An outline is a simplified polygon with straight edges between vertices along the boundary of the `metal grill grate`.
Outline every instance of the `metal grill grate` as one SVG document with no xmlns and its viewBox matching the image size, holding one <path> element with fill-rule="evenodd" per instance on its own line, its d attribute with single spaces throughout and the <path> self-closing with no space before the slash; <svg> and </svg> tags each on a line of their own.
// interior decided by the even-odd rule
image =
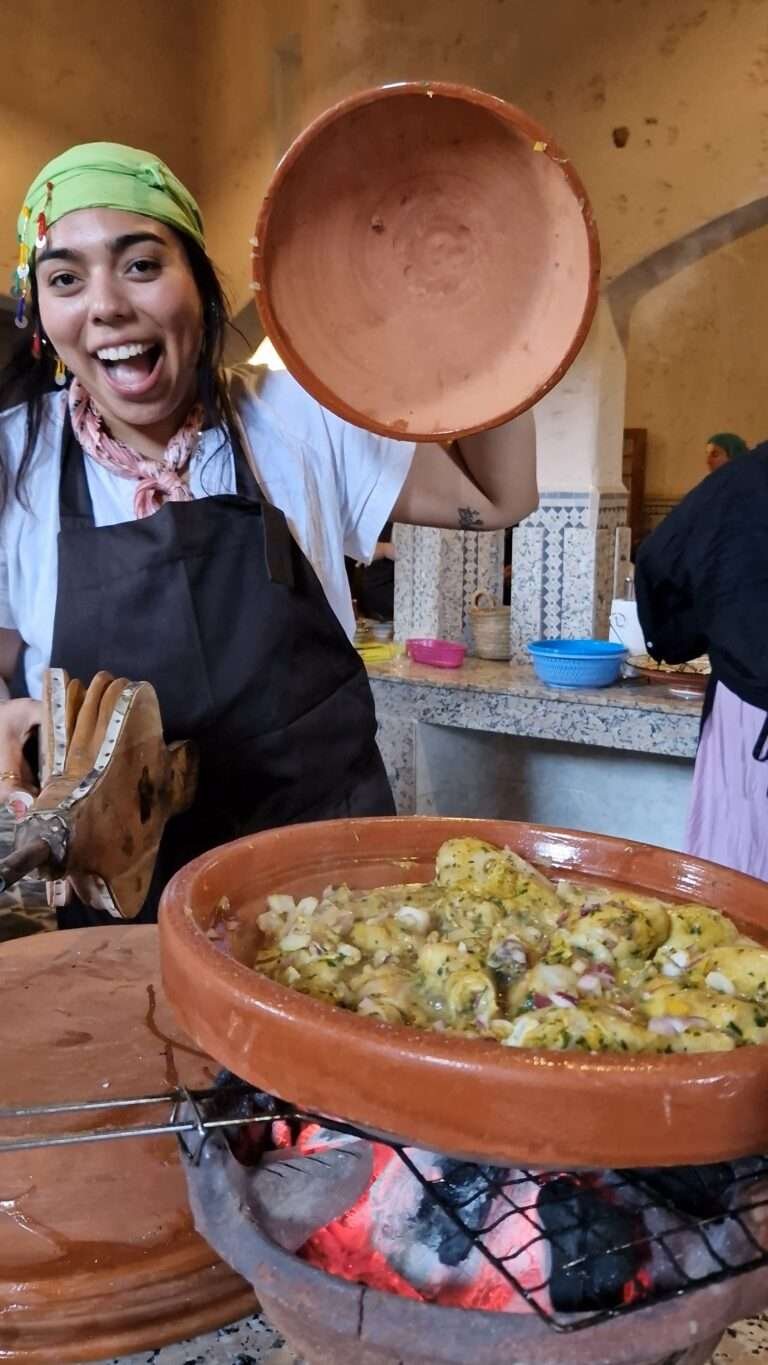
<svg viewBox="0 0 768 1365">
<path fill-rule="evenodd" d="M 595 1172 L 572 1174 L 525 1170 L 505 1171 L 456 1161 L 448 1175 L 425 1175 L 407 1150 L 396 1146 L 397 1155 L 445 1217 L 544 1321 L 559 1332 L 572 1333 L 768 1265 L 768 1157 L 725 1164 L 714 1167 Z M 502 1252 L 504 1228 L 516 1220 L 514 1251 Z M 539 1278 L 530 1274 L 531 1264 L 543 1267 Z"/>
<path fill-rule="evenodd" d="M 507 1287 L 556 1332 L 572 1333 L 768 1265 L 768 1157 L 756 1157 L 714 1166 L 648 1170 L 589 1171 L 576 1173 L 497 1168 L 445 1157 L 424 1162 L 416 1149 L 388 1143 L 420 1188 L 459 1260 L 475 1249 Z M 237 1155 L 250 1128 L 262 1146 L 275 1119 L 314 1124 L 345 1135 L 378 1141 L 362 1130 L 293 1108 L 225 1074 L 214 1088 L 192 1092 L 183 1088 L 166 1094 L 0 1110 L 0 1123 L 86 1112 L 142 1112 L 159 1105 L 171 1108 L 167 1120 L 65 1133 L 0 1136 L 0 1163 L 2 1152 L 162 1134 L 176 1134 L 190 1160 L 197 1161 L 210 1134 L 223 1130 Z"/>
</svg>

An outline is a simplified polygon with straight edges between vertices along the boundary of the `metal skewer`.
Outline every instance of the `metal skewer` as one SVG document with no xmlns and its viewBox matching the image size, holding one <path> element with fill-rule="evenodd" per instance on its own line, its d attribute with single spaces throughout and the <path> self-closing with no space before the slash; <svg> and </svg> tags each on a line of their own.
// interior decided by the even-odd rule
<svg viewBox="0 0 768 1365">
<path fill-rule="evenodd" d="M 266 1123 L 295 1116 L 294 1111 L 264 1113 L 240 1117 L 208 1118 L 202 1116 L 197 1107 L 199 1101 L 247 1092 L 241 1085 L 189 1091 L 184 1087 L 162 1094 L 23 1107 L 18 1109 L 0 1108 L 0 1122 L 69 1113 L 124 1109 L 163 1104 L 172 1106 L 171 1119 L 164 1123 L 118 1128 L 93 1129 L 82 1132 L 14 1139 L 0 1139 L 0 1153 L 111 1140 L 196 1132 L 200 1133 L 223 1128 Z M 195 1117 L 188 1120 L 177 1120 L 176 1115 L 179 1105 L 185 1102 L 192 1106 Z"/>
</svg>

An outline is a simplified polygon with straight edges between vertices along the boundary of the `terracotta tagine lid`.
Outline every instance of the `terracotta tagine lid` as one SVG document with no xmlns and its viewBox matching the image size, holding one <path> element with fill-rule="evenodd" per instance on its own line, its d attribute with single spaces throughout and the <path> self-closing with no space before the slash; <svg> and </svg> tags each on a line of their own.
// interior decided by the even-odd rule
<svg viewBox="0 0 768 1365">
<path fill-rule="evenodd" d="M 768 1150 L 768 1046 L 744 1047 L 731 1052 L 666 1056 L 519 1050 L 484 1041 L 395 1026 L 321 1002 L 276 983 L 247 967 L 260 934 L 256 920 L 268 894 L 321 895 L 325 887 L 345 883 L 354 888 L 432 879 L 436 849 L 448 838 L 469 835 L 510 847 L 551 874 L 633 888 L 671 900 L 705 902 L 730 914 L 746 931 L 765 941 L 768 936 L 768 900 L 765 883 L 699 860 L 649 846 L 602 836 L 501 821 L 419 817 L 343 820 L 268 831 L 214 850 L 178 873 L 164 893 L 160 919 L 162 970 L 166 993 L 182 1026 L 208 1051 L 244 1079 L 306 1109 L 408 1140 L 414 1145 L 475 1159 L 563 1169 L 710 1163 Z"/>
<path fill-rule="evenodd" d="M 565 373 L 586 338 L 596 305 L 599 268 L 599 241 L 586 193 L 569 160 L 545 130 L 518 109 L 490 95 L 459 85 L 420 81 L 356 93 L 320 117 L 299 137 L 278 166 L 262 206 L 253 245 L 254 291 L 263 326 L 292 374 L 319 401 L 342 417 L 378 433 L 420 440 L 449 439 L 501 423 L 538 401 Z"/>
<path fill-rule="evenodd" d="M 174 1137 L 154 1137 L 0 1154 L 0 1359 L 29 1365 L 61 1365 L 145 1350 L 221 1326 L 253 1310 L 253 1290 L 221 1261 L 193 1229 Z M 181 1033 L 168 1010 L 159 979 L 156 926 L 132 926 L 37 935 L 0 948 L 3 1008 L 0 1013 L 1 1105 L 10 1107 L 162 1093 L 180 1081 L 195 1088 L 209 1085 L 218 1068 Z M 167 1120 L 167 1105 L 132 1113 L 117 1110 L 0 1122 L 0 1138 Z"/>
</svg>

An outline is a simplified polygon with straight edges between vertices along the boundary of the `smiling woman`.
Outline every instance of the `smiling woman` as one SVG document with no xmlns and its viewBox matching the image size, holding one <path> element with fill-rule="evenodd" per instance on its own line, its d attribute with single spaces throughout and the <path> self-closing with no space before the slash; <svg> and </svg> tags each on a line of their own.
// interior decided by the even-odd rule
<svg viewBox="0 0 768 1365">
<path fill-rule="evenodd" d="M 179 867 L 202 851 L 250 830 L 337 815 L 390 813 L 394 807 L 375 741 L 374 707 L 364 668 L 349 640 L 355 628 L 343 556 L 370 560 L 382 525 L 391 518 L 445 525 L 499 526 L 513 523 L 536 505 L 535 445 L 530 415 L 451 450 L 380 438 L 340 420 L 307 395 L 287 373 L 220 368 L 228 309 L 207 251 L 196 201 L 168 168 L 149 153 L 101 142 L 71 149 L 42 169 L 29 190 L 19 219 L 18 322 L 25 334 L 18 354 L 0 377 L 0 410 L 12 392 L 16 406 L 0 414 L 0 668 L 15 698 L 0 704 L 0 798 L 35 776 L 25 765 L 24 744 L 37 718 L 43 670 L 53 664 L 88 684 L 100 670 L 154 684 L 168 740 L 195 738 L 200 752 L 200 788 L 192 811 L 169 822 L 142 920 L 154 918 L 162 886 Z M 103 922 L 107 914 L 72 902 L 58 913 L 62 926 Z"/>
</svg>

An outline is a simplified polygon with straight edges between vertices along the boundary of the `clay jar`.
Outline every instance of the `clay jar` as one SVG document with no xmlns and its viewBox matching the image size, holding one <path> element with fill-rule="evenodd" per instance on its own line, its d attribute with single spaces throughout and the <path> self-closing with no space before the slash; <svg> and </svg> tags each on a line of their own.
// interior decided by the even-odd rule
<svg viewBox="0 0 768 1365">
<path fill-rule="evenodd" d="M 447 440 L 503 422 L 536 402 L 563 376 L 586 338 L 596 304 L 599 264 L 597 235 L 586 194 L 571 164 L 546 131 L 519 110 L 494 97 L 463 86 L 424 82 L 389 86 L 353 96 L 320 117 L 297 140 L 278 167 L 264 201 L 253 241 L 254 291 L 263 326 L 294 377 L 322 404 L 346 419 L 378 433 L 420 440 Z"/>
<path fill-rule="evenodd" d="M 733 1052 L 668 1056 L 530 1051 L 391 1025 L 326 1004 L 271 981 L 247 967 L 260 933 L 256 921 L 269 893 L 320 895 L 326 886 L 344 882 L 354 888 L 432 879 L 436 849 L 448 838 L 470 835 L 508 846 L 552 875 L 635 888 L 673 901 L 699 900 L 727 912 L 747 931 L 764 940 L 768 932 L 768 900 L 763 882 L 689 857 L 612 838 L 500 821 L 417 817 L 329 822 L 267 831 L 208 853 L 179 873 L 164 891 L 160 921 L 161 960 L 165 991 L 183 1028 L 205 1049 L 242 1078 L 314 1112 L 347 1120 L 373 1131 L 405 1138 L 415 1145 L 476 1159 L 543 1167 L 612 1167 L 715 1162 L 768 1149 L 768 1047 L 746 1047 Z M 223 916 L 216 909 L 226 897 Z"/>
</svg>

